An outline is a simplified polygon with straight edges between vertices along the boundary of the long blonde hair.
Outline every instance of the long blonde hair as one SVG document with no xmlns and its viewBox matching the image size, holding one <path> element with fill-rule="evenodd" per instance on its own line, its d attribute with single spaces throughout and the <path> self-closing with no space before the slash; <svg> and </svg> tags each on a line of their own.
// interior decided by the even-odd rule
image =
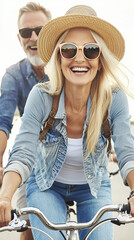
<svg viewBox="0 0 134 240">
<path fill-rule="evenodd" d="M 86 141 L 87 151 L 87 157 L 91 153 L 93 153 L 95 149 L 100 133 L 103 120 L 106 112 L 111 103 L 112 97 L 112 88 L 118 87 L 124 91 L 124 92 L 134 98 L 134 94 L 130 91 L 128 86 L 129 84 L 129 80 L 126 74 L 126 69 L 116 58 L 110 51 L 101 37 L 97 34 L 91 31 L 92 34 L 97 43 L 101 46 L 102 52 L 100 57 L 100 61 L 102 65 L 101 71 L 98 71 L 96 76 L 92 83 L 90 92 L 92 101 L 91 100 L 90 114 L 87 131 L 87 137 Z M 66 31 L 59 39 L 56 45 L 55 49 L 51 58 L 49 62 L 46 66 L 45 71 L 48 76 L 50 81 L 47 83 L 41 85 L 49 94 L 54 95 L 60 93 L 64 83 L 64 77 L 61 70 L 60 63 L 60 58 L 58 48 L 59 44 L 62 43 L 68 31 Z"/>
</svg>

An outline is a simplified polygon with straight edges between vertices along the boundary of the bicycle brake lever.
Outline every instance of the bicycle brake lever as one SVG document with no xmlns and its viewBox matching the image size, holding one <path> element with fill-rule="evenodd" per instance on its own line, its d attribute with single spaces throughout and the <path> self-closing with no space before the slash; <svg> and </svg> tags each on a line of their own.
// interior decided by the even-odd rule
<svg viewBox="0 0 134 240">
<path fill-rule="evenodd" d="M 115 218 L 117 219 L 110 221 L 113 223 L 117 225 L 125 224 L 130 223 L 134 223 L 134 217 L 133 217 L 129 214 L 123 214 L 125 215 L 120 214 Z"/>
<path fill-rule="evenodd" d="M 9 229 L 7 230 L 12 231 L 13 231 L 13 230 L 18 232 L 22 232 L 28 229 L 28 226 L 26 225 L 26 221 L 24 220 L 21 221 L 14 212 L 14 217 L 12 221 L 9 222 Z"/>
</svg>

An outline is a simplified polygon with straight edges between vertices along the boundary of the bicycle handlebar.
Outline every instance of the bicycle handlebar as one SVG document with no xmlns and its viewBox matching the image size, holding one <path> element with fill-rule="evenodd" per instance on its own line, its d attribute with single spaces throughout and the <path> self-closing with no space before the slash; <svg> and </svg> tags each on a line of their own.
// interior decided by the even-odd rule
<svg viewBox="0 0 134 240">
<path fill-rule="evenodd" d="M 122 204 L 124 205 L 118 204 L 120 205 L 106 205 L 99 210 L 95 215 L 92 220 L 88 221 L 90 222 L 81 223 L 77 223 L 72 221 L 64 223 L 59 224 L 55 224 L 49 221 L 46 217 L 38 208 L 30 207 L 22 208 L 17 210 L 17 209 L 12 211 L 12 217 L 14 214 L 14 220 L 15 218 L 19 220 L 19 222 L 16 221 L 16 225 L 12 220 L 9 224 L 9 226 L 4 227 L 0 228 L 0 232 L 5 231 L 20 231 L 26 228 L 26 223 L 23 219 L 23 221 L 20 221 L 17 217 L 28 214 L 34 214 L 38 216 L 38 217 L 42 222 L 45 225 L 49 228 L 53 230 L 70 230 L 70 229 L 74 230 L 85 229 L 90 228 L 96 226 L 102 216 L 107 212 L 115 212 L 119 213 L 118 217 L 111 220 L 113 220 L 112 222 L 117 224 L 120 225 L 117 223 L 123 224 L 133 222 L 134 224 L 134 217 L 130 216 L 132 215 L 128 215 L 130 212 L 130 206 L 128 205 Z M 126 215 L 127 216 L 122 216 L 121 213 L 125 213 Z"/>
<path fill-rule="evenodd" d="M 125 211 L 128 215 L 130 212 L 130 205 L 126 204 L 127 205 L 123 204 L 124 205 L 118 204 L 120 205 L 107 205 L 101 208 L 100 209 L 95 215 L 91 221 L 84 223 L 68 222 L 67 223 L 55 224 L 49 221 L 43 213 L 37 208 L 30 207 L 22 208 L 18 210 L 16 210 L 16 214 L 18 217 L 22 215 L 30 214 L 34 214 L 38 216 L 38 217 L 42 222 L 45 225 L 49 228 L 55 230 L 68 230 L 72 229 L 76 230 L 89 228 L 94 226 L 98 223 L 100 219 L 104 214 L 104 213 L 108 212 L 112 212 L 125 213 Z M 133 219 L 134 221 L 134 218 Z"/>
</svg>

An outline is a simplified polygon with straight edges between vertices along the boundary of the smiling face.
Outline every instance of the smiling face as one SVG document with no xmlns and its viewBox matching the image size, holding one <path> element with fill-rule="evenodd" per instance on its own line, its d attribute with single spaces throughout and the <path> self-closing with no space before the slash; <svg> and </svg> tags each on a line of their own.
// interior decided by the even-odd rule
<svg viewBox="0 0 134 240">
<path fill-rule="evenodd" d="M 19 33 L 18 36 L 20 43 L 28 58 L 32 65 L 36 66 L 44 64 L 38 54 L 37 49 L 37 40 L 38 36 L 36 35 L 35 31 L 32 31 L 31 37 L 27 38 L 22 38 Z M 41 11 L 33 11 L 35 12 L 31 12 L 23 13 L 23 14 L 20 18 L 18 25 L 19 30 L 20 29 L 27 28 L 34 28 L 38 27 L 43 26 L 48 22 L 48 19 L 46 15 Z"/>
<path fill-rule="evenodd" d="M 90 60 L 85 57 L 81 48 L 79 48 L 74 58 L 70 59 L 64 58 L 61 54 L 61 68 L 66 81 L 78 86 L 83 86 L 88 84 L 90 87 L 92 82 L 96 75 L 98 70 L 100 70 L 101 66 L 100 61 L 99 63 L 99 58 L 93 59 L 95 60 Z M 69 31 L 64 39 L 63 43 L 70 43 L 74 44 L 78 46 L 84 46 L 85 44 L 92 43 L 96 43 L 89 29 L 83 28 L 74 28 L 70 30 Z"/>
</svg>

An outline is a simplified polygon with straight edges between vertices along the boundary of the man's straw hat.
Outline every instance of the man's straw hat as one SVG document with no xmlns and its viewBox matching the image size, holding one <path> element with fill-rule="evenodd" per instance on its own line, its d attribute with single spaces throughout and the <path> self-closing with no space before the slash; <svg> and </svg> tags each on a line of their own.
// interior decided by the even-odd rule
<svg viewBox="0 0 134 240">
<path fill-rule="evenodd" d="M 120 32 L 111 24 L 106 21 L 99 18 L 98 18 L 96 13 L 91 7 L 83 5 L 77 5 L 68 10 L 65 16 L 59 17 L 54 19 L 50 21 L 44 26 L 40 32 L 38 39 L 38 51 L 40 56 L 45 63 L 48 63 L 51 57 L 57 42 L 59 38 L 66 30 L 77 27 L 83 27 L 88 28 L 92 30 L 102 37 L 102 38 L 105 42 L 107 46 L 111 51 L 117 58 L 120 61 L 123 57 L 125 49 L 125 43 L 123 38 Z"/>
</svg>

